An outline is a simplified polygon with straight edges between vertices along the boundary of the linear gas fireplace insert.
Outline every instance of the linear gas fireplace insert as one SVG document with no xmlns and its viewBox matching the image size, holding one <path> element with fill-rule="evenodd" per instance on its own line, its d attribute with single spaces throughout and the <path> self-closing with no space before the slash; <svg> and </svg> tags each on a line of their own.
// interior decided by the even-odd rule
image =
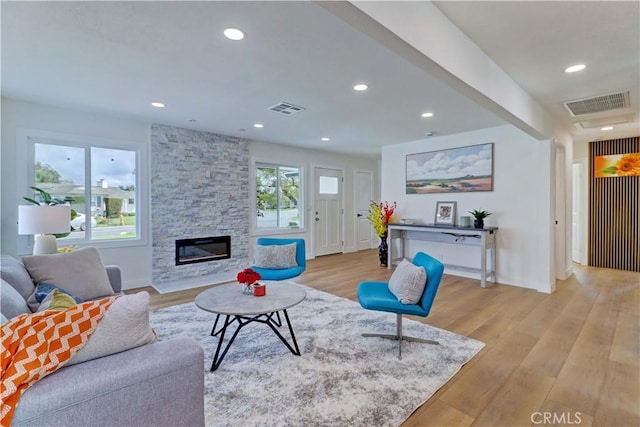
<svg viewBox="0 0 640 427">
<path fill-rule="evenodd" d="M 231 257 L 230 242 L 231 236 L 216 236 L 209 237 L 175 240 L 175 259 L 176 265 L 205 262 L 216 260 L 227 259 Z"/>
</svg>

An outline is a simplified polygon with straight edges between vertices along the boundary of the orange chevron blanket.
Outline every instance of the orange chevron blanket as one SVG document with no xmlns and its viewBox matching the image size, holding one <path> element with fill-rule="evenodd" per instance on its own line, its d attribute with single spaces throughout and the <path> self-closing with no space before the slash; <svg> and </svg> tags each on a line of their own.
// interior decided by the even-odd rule
<svg viewBox="0 0 640 427">
<path fill-rule="evenodd" d="M 80 304 L 62 311 L 49 310 L 37 313 L 21 315 L 2 325 L 1 350 L 1 384 L 0 393 L 1 411 L 0 426 L 9 426 L 15 412 L 20 396 L 35 382 L 60 368 L 73 357 L 88 340 L 109 307 L 118 296 L 114 296 Z"/>
</svg>

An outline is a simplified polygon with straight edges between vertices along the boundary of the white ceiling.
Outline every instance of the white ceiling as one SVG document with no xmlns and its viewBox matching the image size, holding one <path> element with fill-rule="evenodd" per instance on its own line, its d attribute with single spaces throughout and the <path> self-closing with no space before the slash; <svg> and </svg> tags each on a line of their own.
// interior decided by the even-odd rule
<svg viewBox="0 0 640 427">
<path fill-rule="evenodd" d="M 640 135 L 639 99 L 640 81 L 640 1 L 437 1 L 436 6 L 560 123 L 572 133 L 574 141 L 582 141 Z M 563 102 L 626 91 L 630 92 L 631 108 L 576 117 L 572 117 L 564 106 Z M 584 121 L 615 122 L 622 119 L 629 119 L 628 124 L 616 126 L 613 131 L 603 132 L 600 126 L 587 130 L 578 128 L 572 123 Z M 588 67 L 581 72 L 570 74 L 563 73 L 563 69 L 573 64 L 584 64 Z"/>
<path fill-rule="evenodd" d="M 290 145 L 377 157 L 381 146 L 425 138 L 426 131 L 443 135 L 502 125 L 505 121 L 361 32 L 314 2 L 2 2 L 2 96 L 61 107 L 191 128 Z M 639 67 L 638 2 L 436 2 L 439 8 L 513 79 L 579 139 L 638 135 Z M 561 102 L 622 90 L 631 90 L 632 109 L 623 112 L 635 122 L 610 133 L 578 131 Z M 307 108 L 294 116 L 284 116 L 267 109 L 283 100 Z M 244 29 L 248 37 L 235 43 L 222 37 L 222 30 L 230 25 Z M 566 76 L 561 69 L 575 62 L 585 62 L 589 68 L 576 75 Z M 365 94 L 351 90 L 356 82 L 366 82 L 370 88 Z M 164 110 L 150 107 L 152 100 L 166 103 Z M 431 119 L 420 118 L 423 111 L 435 112 Z M 265 124 L 263 130 L 251 127 L 256 122 Z M 332 139 L 327 143 L 319 139 L 326 136 Z"/>
</svg>

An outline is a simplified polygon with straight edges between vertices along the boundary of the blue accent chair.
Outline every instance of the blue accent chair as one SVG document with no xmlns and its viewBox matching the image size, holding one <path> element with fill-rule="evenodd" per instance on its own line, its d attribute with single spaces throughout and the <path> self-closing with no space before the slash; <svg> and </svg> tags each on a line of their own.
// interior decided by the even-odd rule
<svg viewBox="0 0 640 427">
<path fill-rule="evenodd" d="M 296 261 L 299 266 L 295 267 L 282 269 L 269 269 L 252 266 L 251 268 L 260 274 L 261 278 L 264 280 L 272 280 L 276 281 L 288 279 L 301 275 L 306 270 L 306 258 L 305 243 L 304 239 L 269 238 L 259 238 L 256 244 L 265 246 L 272 245 L 285 245 L 293 243 L 296 243 Z"/>
<path fill-rule="evenodd" d="M 422 296 L 418 304 L 404 304 L 398 301 L 397 297 L 389 290 L 387 282 L 363 282 L 359 284 L 357 294 L 358 300 L 362 307 L 369 310 L 381 311 L 395 313 L 397 317 L 397 328 L 395 334 L 361 334 L 365 337 L 378 337 L 398 341 L 398 356 L 401 360 L 401 353 L 402 341 L 418 342 L 438 345 L 439 342 L 402 335 L 402 314 L 427 317 L 430 311 L 442 278 L 445 266 L 438 260 L 422 252 L 418 252 L 411 263 L 415 265 L 424 267 L 427 274 L 427 282 Z"/>
</svg>

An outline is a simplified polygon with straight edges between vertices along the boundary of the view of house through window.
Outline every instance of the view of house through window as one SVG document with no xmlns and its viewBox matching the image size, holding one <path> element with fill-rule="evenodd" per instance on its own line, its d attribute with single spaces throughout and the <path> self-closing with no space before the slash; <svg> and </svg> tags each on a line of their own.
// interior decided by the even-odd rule
<svg viewBox="0 0 640 427">
<path fill-rule="evenodd" d="M 71 200 L 70 206 L 78 214 L 71 222 L 72 230 L 70 234 L 60 239 L 88 239 L 93 240 L 128 239 L 136 237 L 136 151 L 106 148 L 68 146 L 57 143 L 43 143 L 39 142 L 34 144 L 35 168 L 34 186 L 50 193 L 52 197 Z M 90 186 L 86 186 L 88 173 Z"/>
<path fill-rule="evenodd" d="M 302 210 L 300 206 L 301 193 L 300 168 L 276 165 L 256 164 L 256 184 L 257 228 L 302 228 Z"/>
</svg>

